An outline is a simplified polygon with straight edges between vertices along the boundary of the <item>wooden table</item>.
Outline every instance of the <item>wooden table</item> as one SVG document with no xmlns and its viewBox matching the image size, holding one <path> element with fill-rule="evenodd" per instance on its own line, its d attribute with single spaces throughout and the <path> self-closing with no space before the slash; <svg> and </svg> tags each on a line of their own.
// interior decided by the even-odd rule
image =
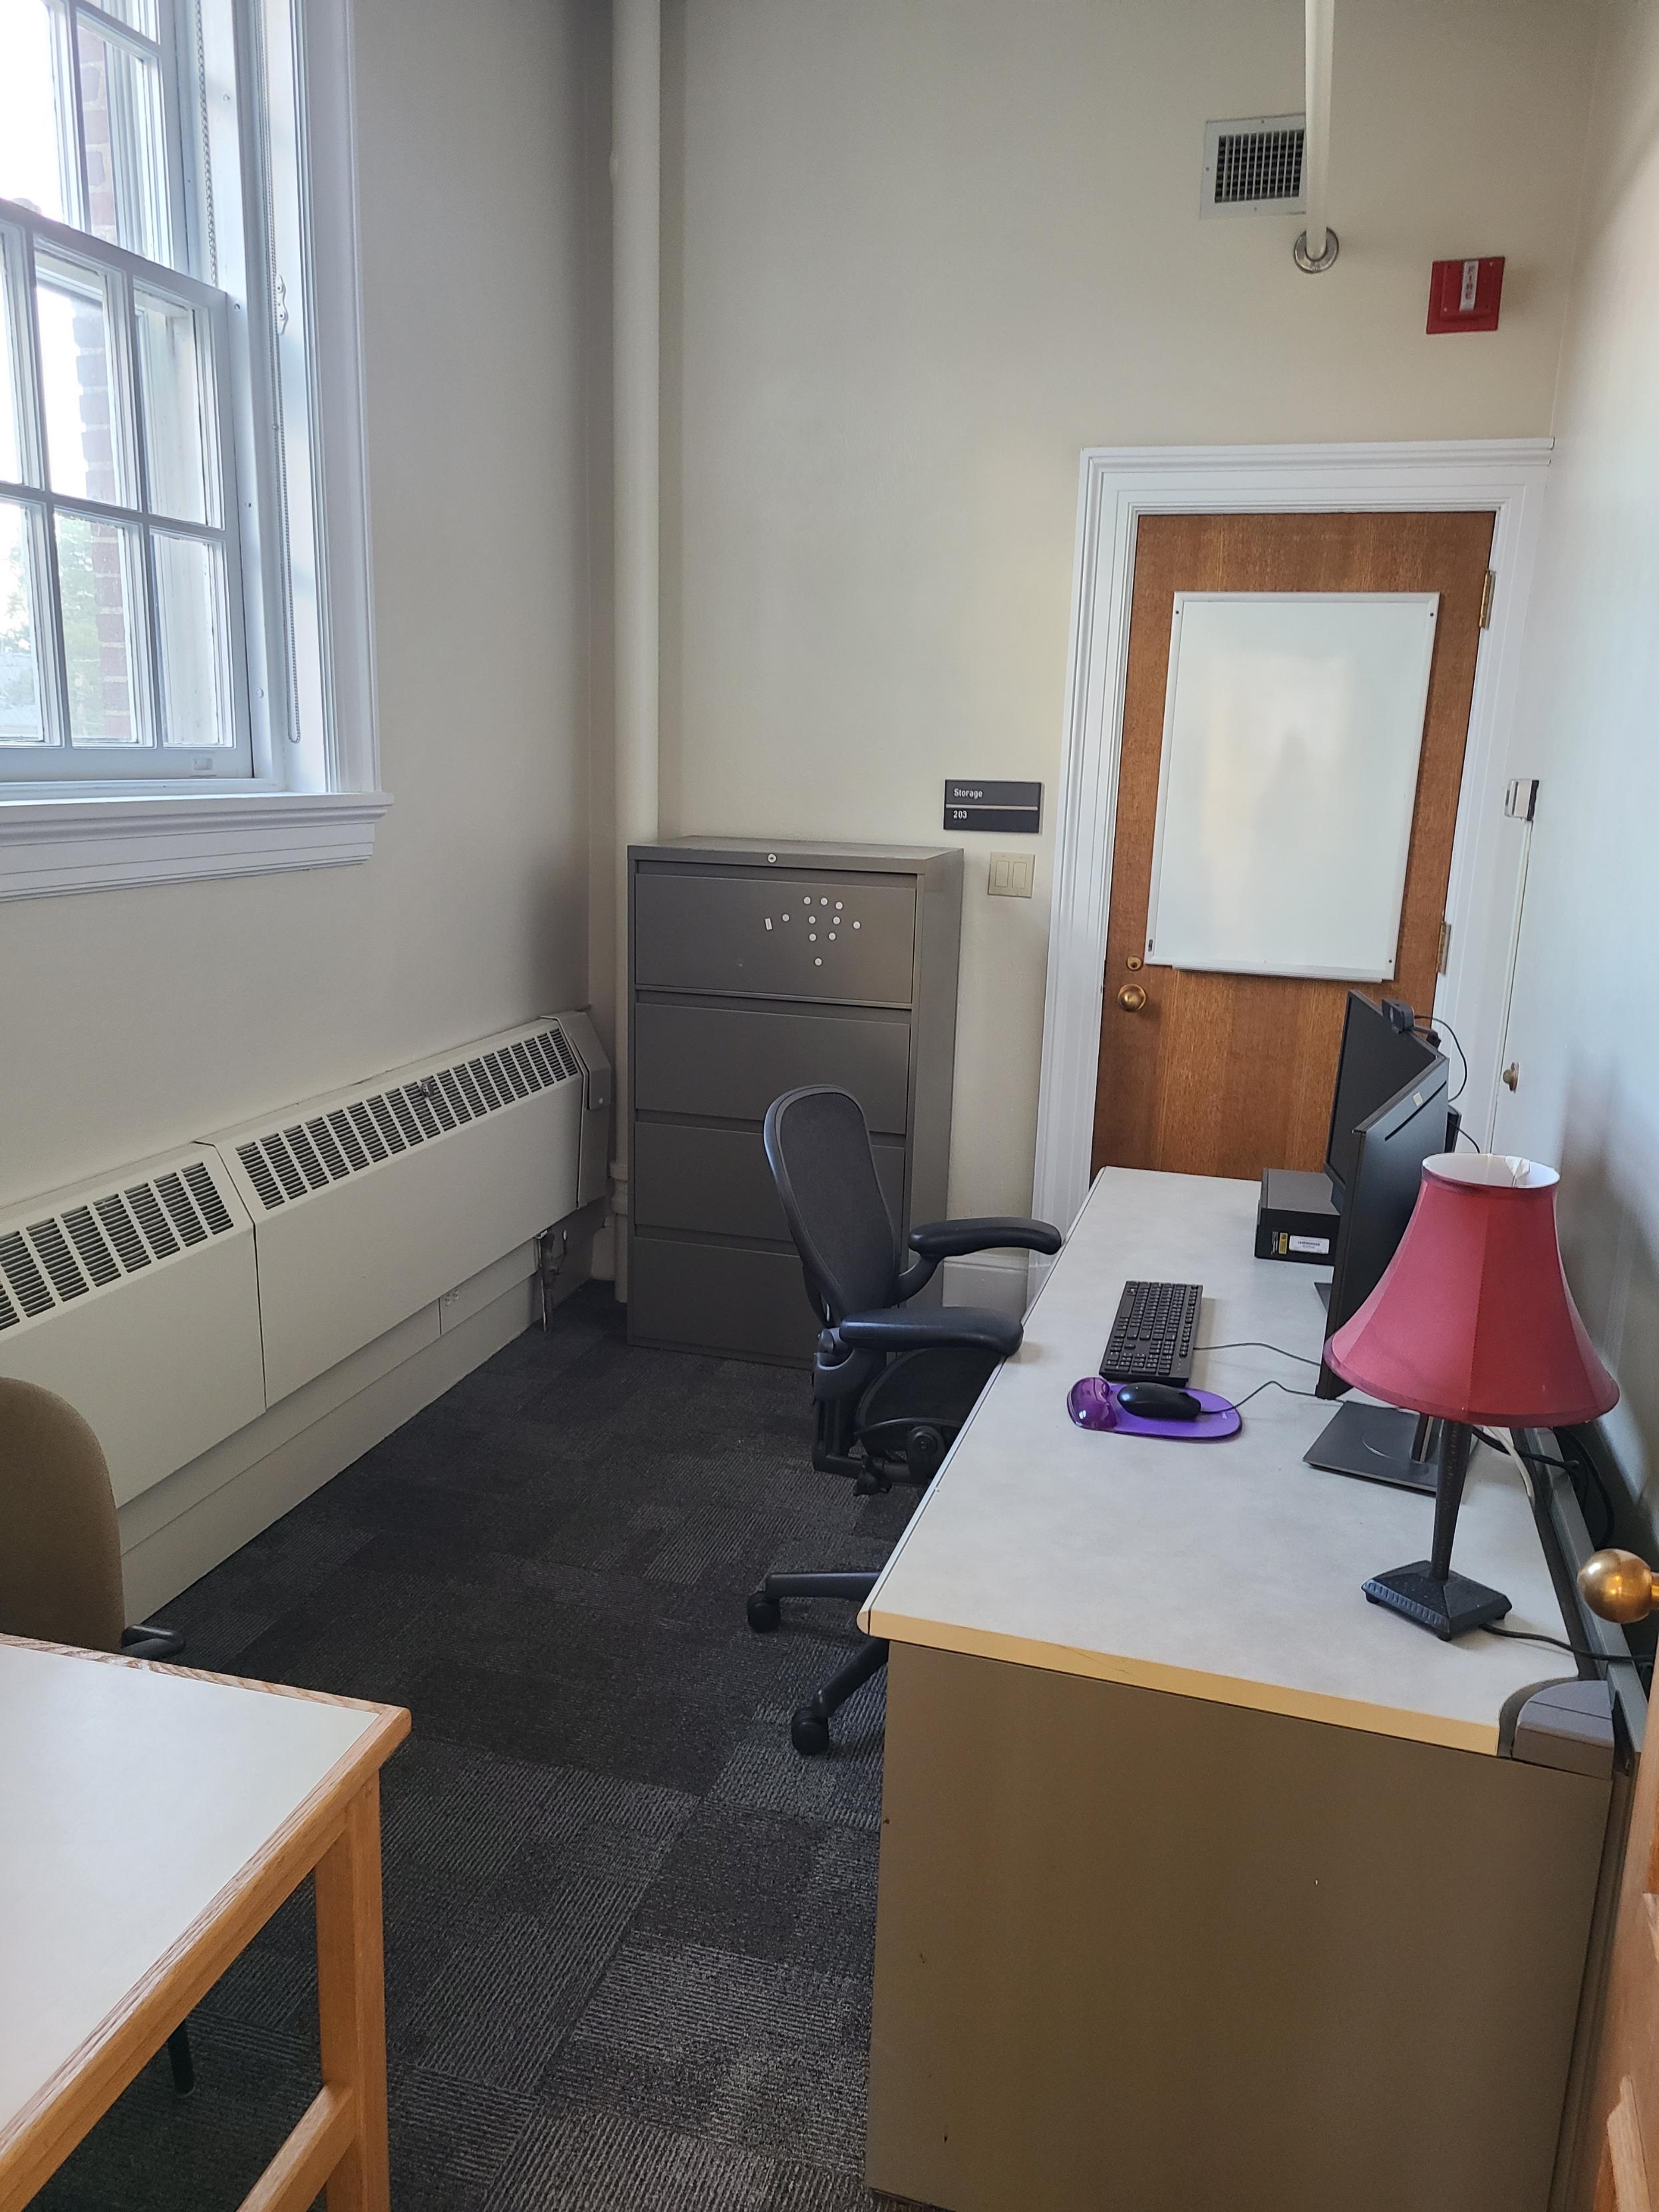
<svg viewBox="0 0 1659 2212">
<path fill-rule="evenodd" d="M 388 2212 L 388 2189 L 378 1771 L 410 1725 L 401 1709 L 0 1637 L 0 2212 L 22 2209 L 304 1877 L 315 1872 L 322 2088 L 242 2206 L 242 2212 L 303 2212 L 326 2184 L 330 2212 Z"/>
</svg>

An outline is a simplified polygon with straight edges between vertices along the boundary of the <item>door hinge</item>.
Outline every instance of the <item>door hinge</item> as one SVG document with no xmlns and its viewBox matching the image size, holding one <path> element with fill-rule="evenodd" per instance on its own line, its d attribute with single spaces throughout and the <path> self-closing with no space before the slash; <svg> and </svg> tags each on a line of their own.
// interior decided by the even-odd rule
<svg viewBox="0 0 1659 2212">
<path fill-rule="evenodd" d="M 1538 779 L 1520 779 L 1510 781 L 1506 789 L 1504 810 L 1507 817 L 1530 823 L 1534 820 L 1539 787 Z"/>
<path fill-rule="evenodd" d="M 1449 921 L 1443 918 L 1439 933 L 1437 974 L 1443 975 L 1448 972 L 1452 934 L 1452 927 Z"/>
<path fill-rule="evenodd" d="M 1483 629 L 1490 629 L 1497 579 L 1495 572 L 1490 569 L 1486 574 L 1483 588 L 1479 626 Z"/>
</svg>

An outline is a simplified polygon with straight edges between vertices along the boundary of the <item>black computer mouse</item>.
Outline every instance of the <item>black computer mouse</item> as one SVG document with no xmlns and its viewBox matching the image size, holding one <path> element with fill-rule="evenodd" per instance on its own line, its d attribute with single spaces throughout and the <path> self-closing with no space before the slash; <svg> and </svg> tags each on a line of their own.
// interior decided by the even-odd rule
<svg viewBox="0 0 1659 2212">
<path fill-rule="evenodd" d="M 1176 1420 L 1194 1420 L 1206 1411 L 1198 1399 L 1188 1391 L 1175 1385 L 1155 1382 L 1136 1382 L 1121 1387 L 1117 1393 L 1118 1404 L 1124 1412 L 1147 1419 Z"/>
</svg>

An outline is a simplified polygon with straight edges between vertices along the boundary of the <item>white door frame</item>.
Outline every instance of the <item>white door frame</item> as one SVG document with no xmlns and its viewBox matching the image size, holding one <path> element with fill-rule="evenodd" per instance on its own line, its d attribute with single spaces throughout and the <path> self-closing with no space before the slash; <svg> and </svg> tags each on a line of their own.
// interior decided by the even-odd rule
<svg viewBox="0 0 1659 2212">
<path fill-rule="evenodd" d="M 1525 835 L 1504 812 L 1525 611 L 1535 561 L 1552 440 L 1273 447 L 1090 449 L 1082 457 L 1066 711 L 1066 747 L 1057 821 L 1034 1191 L 1034 1212 L 1066 1226 L 1088 1192 L 1137 522 L 1146 514 L 1492 510 L 1495 520 L 1492 565 L 1497 579 L 1490 626 L 1480 637 L 1445 912 L 1451 925 L 1449 971 L 1439 979 L 1433 1011 L 1460 1036 L 1470 1063 L 1462 1104 L 1471 1135 L 1486 1145 L 1495 1113 L 1504 984 Z"/>
</svg>

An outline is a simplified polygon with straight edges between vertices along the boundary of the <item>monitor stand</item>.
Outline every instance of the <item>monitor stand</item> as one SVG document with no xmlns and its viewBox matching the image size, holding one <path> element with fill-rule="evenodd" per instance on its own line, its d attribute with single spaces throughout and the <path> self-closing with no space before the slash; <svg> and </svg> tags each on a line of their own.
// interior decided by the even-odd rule
<svg viewBox="0 0 1659 2212">
<path fill-rule="evenodd" d="M 1304 1462 L 1316 1468 L 1432 1494 L 1436 1492 L 1437 1468 L 1436 1424 L 1426 1417 L 1388 1407 L 1351 1401 L 1344 1404 L 1304 1455 Z"/>
</svg>

